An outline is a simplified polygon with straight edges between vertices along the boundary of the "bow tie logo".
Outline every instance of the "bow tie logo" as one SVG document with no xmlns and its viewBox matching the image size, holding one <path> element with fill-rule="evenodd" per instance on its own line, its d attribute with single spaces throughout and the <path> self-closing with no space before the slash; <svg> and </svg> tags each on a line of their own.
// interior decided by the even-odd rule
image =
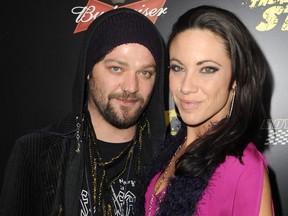
<svg viewBox="0 0 288 216">
<path fill-rule="evenodd" d="M 158 17 L 167 13 L 167 8 L 163 7 L 166 1 L 167 0 L 146 0 L 136 1 L 114 0 L 108 1 L 92 0 L 88 0 L 86 7 L 81 6 L 77 6 L 72 8 L 71 12 L 77 16 L 76 21 L 77 25 L 74 31 L 74 33 L 85 31 L 88 27 L 93 21 L 95 19 L 107 11 L 123 7 L 133 9 L 143 14 L 149 18 L 154 24 Z M 122 6 L 116 5 L 121 3 L 121 5 Z M 126 3 L 127 4 L 122 4 L 122 3 Z"/>
</svg>

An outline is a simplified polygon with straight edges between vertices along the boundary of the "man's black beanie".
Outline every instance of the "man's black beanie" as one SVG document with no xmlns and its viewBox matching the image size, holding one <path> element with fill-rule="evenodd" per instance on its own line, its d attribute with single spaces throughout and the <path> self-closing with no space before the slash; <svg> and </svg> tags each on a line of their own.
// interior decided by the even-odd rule
<svg viewBox="0 0 288 216">
<path fill-rule="evenodd" d="M 122 9 L 117 9 L 106 12 L 99 17 L 89 26 L 87 31 L 92 31 L 92 36 L 90 42 L 88 46 L 86 60 L 86 70 L 85 72 L 86 76 L 91 73 L 93 66 L 98 62 L 105 57 L 106 54 L 116 47 L 123 44 L 130 43 L 137 43 L 142 45 L 146 47 L 151 53 L 156 63 L 157 70 L 158 72 L 160 67 L 163 49 L 162 39 L 157 29 L 151 21 L 146 17 L 138 12 L 134 10 L 125 8 L 120 8 Z"/>
</svg>

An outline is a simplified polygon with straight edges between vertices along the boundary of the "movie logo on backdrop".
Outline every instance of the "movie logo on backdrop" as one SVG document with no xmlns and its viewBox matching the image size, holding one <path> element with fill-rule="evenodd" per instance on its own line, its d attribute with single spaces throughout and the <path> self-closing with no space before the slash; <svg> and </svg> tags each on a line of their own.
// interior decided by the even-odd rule
<svg viewBox="0 0 288 216">
<path fill-rule="evenodd" d="M 72 8 L 71 12 L 77 16 L 76 21 L 77 25 L 74 31 L 74 33 L 85 31 L 91 23 L 94 20 L 102 14 L 110 10 L 119 8 L 124 7 L 133 9 L 143 14 L 149 18 L 154 24 L 158 17 L 167 13 L 167 8 L 163 7 L 166 1 L 167 0 L 144 0 L 140 1 L 118 0 L 103 1 L 99 0 L 89 0 L 86 6 L 77 6 Z"/>
<path fill-rule="evenodd" d="M 268 130 L 268 136 L 266 139 L 265 145 L 286 145 L 288 142 L 288 119 L 268 119 L 264 120 L 262 125 L 261 128 L 263 130 Z"/>
<path fill-rule="evenodd" d="M 248 4 L 251 9 L 253 10 L 257 8 L 265 9 L 262 16 L 264 20 L 265 21 L 261 21 L 256 27 L 256 30 L 261 31 L 268 31 L 280 26 L 281 31 L 288 31 L 288 0 L 251 0 L 243 3 L 241 4 Z M 282 23 L 278 21 L 280 20 L 278 19 L 285 19 Z"/>
<path fill-rule="evenodd" d="M 255 26 L 255 29 L 260 32 L 267 32 L 273 30 L 281 32 L 288 31 L 288 0 L 248 0 L 244 2 L 243 1 L 242 5 L 248 5 L 251 10 L 256 10 L 258 9 L 262 11 L 262 16 L 263 20 L 260 21 L 258 25 Z M 264 120 L 261 129 L 268 130 L 268 136 L 265 143 L 267 145 L 286 145 L 288 142 L 288 119 L 284 118 L 282 119 L 268 119 Z"/>
</svg>

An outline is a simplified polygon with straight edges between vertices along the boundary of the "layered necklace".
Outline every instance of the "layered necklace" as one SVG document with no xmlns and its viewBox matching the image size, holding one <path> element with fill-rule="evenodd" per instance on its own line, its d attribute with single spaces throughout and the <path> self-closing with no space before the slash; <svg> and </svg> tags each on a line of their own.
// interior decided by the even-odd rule
<svg viewBox="0 0 288 216">
<path fill-rule="evenodd" d="M 89 113 L 86 113 L 86 131 L 84 132 L 84 136 L 86 140 L 88 145 L 89 159 L 91 168 L 92 182 L 92 190 L 91 188 L 92 201 L 94 209 L 90 209 L 94 212 L 97 211 L 97 216 L 100 212 L 104 216 L 110 216 L 114 215 L 113 208 L 111 203 L 111 199 L 110 192 L 108 198 L 106 192 L 104 195 L 104 191 L 108 189 L 106 188 L 112 189 L 111 185 L 114 181 L 119 179 L 126 171 L 127 175 L 126 179 L 128 180 L 131 169 L 134 168 L 136 173 L 139 173 L 140 169 L 141 162 L 139 153 L 142 149 L 142 139 L 144 130 L 149 130 L 149 123 L 147 119 L 142 126 L 138 126 L 136 134 L 131 142 L 120 152 L 109 160 L 107 161 L 103 161 L 98 148 L 96 135 L 93 128 Z M 107 170 L 112 167 L 118 166 L 120 162 L 124 164 L 120 171 L 114 175 L 111 179 L 108 180 L 107 175 Z M 135 166 L 132 165 L 132 159 L 136 162 Z M 120 205 L 123 207 L 125 201 L 123 198 L 123 203 Z M 126 193 L 126 189 L 127 185 L 125 185 L 124 194 Z M 121 212 L 125 212 L 122 208 Z"/>
</svg>

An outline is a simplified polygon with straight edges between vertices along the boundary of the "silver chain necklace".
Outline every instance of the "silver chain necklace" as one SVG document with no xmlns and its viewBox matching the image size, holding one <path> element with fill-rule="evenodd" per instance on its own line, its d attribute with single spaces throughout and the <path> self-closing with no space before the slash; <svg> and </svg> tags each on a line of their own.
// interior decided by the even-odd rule
<svg viewBox="0 0 288 216">
<path fill-rule="evenodd" d="M 167 177 L 168 172 L 172 164 L 175 157 L 180 149 L 181 149 L 182 145 L 180 145 L 177 149 L 170 161 L 166 168 L 165 169 L 160 181 L 159 182 L 154 189 L 153 193 L 152 194 L 150 199 L 148 212 L 148 216 L 151 216 L 154 199 L 155 198 L 158 191 L 164 181 Z M 157 206 L 156 213 L 157 213 L 161 200 L 158 200 L 160 201 L 156 204 Z M 165 194 L 164 192 L 163 197 Z M 156 182 L 157 184 L 157 181 Z"/>
</svg>

